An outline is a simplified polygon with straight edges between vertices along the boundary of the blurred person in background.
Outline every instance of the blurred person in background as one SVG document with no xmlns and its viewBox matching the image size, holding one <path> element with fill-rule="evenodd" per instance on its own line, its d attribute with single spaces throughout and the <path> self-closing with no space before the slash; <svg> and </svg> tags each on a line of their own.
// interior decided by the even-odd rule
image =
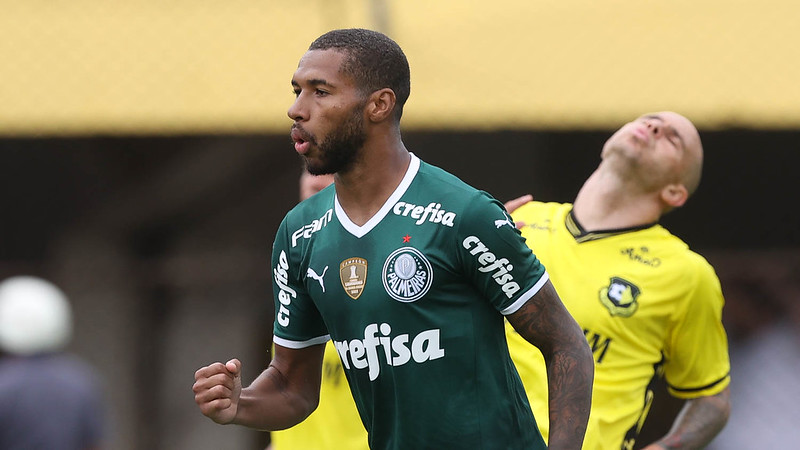
<svg viewBox="0 0 800 450">
<path fill-rule="evenodd" d="M 300 424 L 288 429 L 271 433 L 271 450 L 369 450 L 366 430 L 363 426 L 348 386 L 341 360 L 331 340 L 325 346 L 320 393 L 320 401 L 316 410 Z M 305 200 L 333 183 L 333 175 L 312 175 L 304 168 L 299 181 L 300 202 Z"/>
<path fill-rule="evenodd" d="M 496 200 L 409 152 L 401 138 L 400 119 L 411 88 L 408 61 L 397 43 L 381 33 L 360 29 L 329 31 L 314 41 L 301 59 L 291 81 L 296 97 L 288 112 L 296 149 L 312 174 L 334 173 L 335 184 L 296 206 L 286 216 L 278 229 L 272 251 L 273 285 L 276 315 L 272 333 L 276 351 L 270 364 L 248 387 L 242 387 L 242 363 L 236 358 L 197 369 L 193 389 L 200 412 L 221 425 L 233 423 L 263 430 L 285 429 L 301 422 L 318 406 L 325 343 L 333 339 L 372 448 L 400 450 L 422 448 L 545 449 L 520 380 L 509 355 L 503 326 L 506 317 L 531 344 L 539 347 L 548 358 L 552 449 L 575 449 L 581 446 L 590 409 L 593 366 L 587 340 L 556 294 L 546 272 Z"/>
<path fill-rule="evenodd" d="M 28 276 L 16 276 L 0 282 L 0 449 L 7 450 L 45 449 L 50 450 L 85 450 L 102 448 L 104 437 L 104 411 L 101 399 L 99 381 L 92 368 L 75 356 L 65 354 L 64 349 L 72 336 L 72 316 L 70 302 L 61 290 L 46 280 Z"/>
<path fill-rule="evenodd" d="M 742 449 L 773 449 L 796 448 L 800 439 L 800 385 L 797 378 L 800 373 L 800 251 L 796 249 L 789 248 L 760 252 L 735 252 L 716 255 L 716 260 L 726 292 L 726 304 L 724 320 L 730 336 L 731 366 L 737 380 L 747 380 L 731 385 L 731 402 L 736 405 L 726 427 L 707 449 L 717 450 Z"/>
<path fill-rule="evenodd" d="M 532 196 L 524 196 L 505 204 L 523 235 L 546 267 L 563 303 L 582 327 L 596 359 L 592 406 L 584 449 L 632 449 L 653 401 L 653 382 L 664 373 L 669 393 L 686 401 L 668 434 L 645 449 L 696 449 L 705 447 L 724 427 L 731 409 L 729 397 L 730 367 L 726 334 L 721 321 L 724 301 L 719 281 L 710 263 L 657 223 L 662 215 L 683 205 L 700 184 L 703 153 L 699 133 L 688 119 L 671 111 L 645 115 L 621 127 L 603 146 L 600 165 L 585 182 L 573 204 L 534 202 Z M 546 373 L 543 358 L 508 325 L 509 346 L 544 435 L 547 431 Z"/>
</svg>

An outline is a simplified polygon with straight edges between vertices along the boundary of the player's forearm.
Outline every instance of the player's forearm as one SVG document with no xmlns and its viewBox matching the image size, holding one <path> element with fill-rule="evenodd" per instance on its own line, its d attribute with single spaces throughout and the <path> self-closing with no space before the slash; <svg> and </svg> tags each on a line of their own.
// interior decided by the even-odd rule
<svg viewBox="0 0 800 450">
<path fill-rule="evenodd" d="M 315 410 L 318 403 L 318 396 L 314 396 L 311 392 L 304 392 L 300 386 L 293 386 L 275 367 L 269 367 L 249 386 L 242 389 L 236 416 L 233 423 L 251 428 L 270 431 L 288 428 L 297 424 L 303 420 Z"/>
<path fill-rule="evenodd" d="M 727 422 L 730 412 L 730 406 L 729 390 L 728 388 L 716 395 L 688 400 L 675 420 L 670 432 L 655 444 L 668 450 L 677 449 L 683 450 L 696 449 L 701 449 L 707 446 L 724 427 Z"/>
<path fill-rule="evenodd" d="M 576 322 L 563 305 L 549 280 L 535 296 L 507 319 L 521 336 L 541 350 L 547 365 L 548 376 L 550 420 L 549 449 L 580 449 L 586 430 L 590 410 L 594 365 L 590 348 L 582 331 Z"/>
<path fill-rule="evenodd" d="M 551 356 L 547 366 L 548 375 L 550 428 L 549 435 L 549 449 L 573 449 L 580 448 L 586 430 L 591 404 L 591 397 L 594 368 L 591 352 L 582 333 L 578 330 L 579 338 L 578 342 L 571 342 L 565 349 L 554 352 Z"/>
</svg>

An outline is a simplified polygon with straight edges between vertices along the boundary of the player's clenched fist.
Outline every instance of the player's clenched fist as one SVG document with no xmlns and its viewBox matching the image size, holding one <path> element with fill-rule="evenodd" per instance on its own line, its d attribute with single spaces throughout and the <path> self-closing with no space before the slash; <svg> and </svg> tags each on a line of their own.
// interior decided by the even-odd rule
<svg viewBox="0 0 800 450">
<path fill-rule="evenodd" d="M 196 401 L 202 413 L 218 423 L 225 424 L 232 422 L 236 415 L 241 391 L 241 362 L 237 359 L 233 359 L 224 364 L 217 362 L 196 371 L 193 389 Z"/>
</svg>

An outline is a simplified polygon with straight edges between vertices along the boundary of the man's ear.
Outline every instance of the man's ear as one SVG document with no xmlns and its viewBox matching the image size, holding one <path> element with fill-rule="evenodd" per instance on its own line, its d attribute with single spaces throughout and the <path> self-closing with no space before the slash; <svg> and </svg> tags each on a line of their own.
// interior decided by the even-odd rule
<svg viewBox="0 0 800 450">
<path fill-rule="evenodd" d="M 366 107 L 367 118 L 374 122 L 381 122 L 392 117 L 396 101 L 395 93 L 390 88 L 384 88 L 372 93 L 369 98 Z"/>
<path fill-rule="evenodd" d="M 683 206 L 688 199 L 689 196 L 687 188 L 683 184 L 678 183 L 674 184 L 670 184 L 661 189 L 660 196 L 663 202 L 670 207 L 670 209 Z"/>
</svg>

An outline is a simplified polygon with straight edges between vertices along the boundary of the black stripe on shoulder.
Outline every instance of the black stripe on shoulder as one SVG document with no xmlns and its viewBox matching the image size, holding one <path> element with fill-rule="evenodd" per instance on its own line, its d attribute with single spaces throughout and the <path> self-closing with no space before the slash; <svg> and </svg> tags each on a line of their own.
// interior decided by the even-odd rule
<svg viewBox="0 0 800 450">
<path fill-rule="evenodd" d="M 712 387 L 722 382 L 729 377 L 730 373 L 728 373 L 719 379 L 708 384 L 707 385 L 693 388 L 679 388 L 672 385 L 668 383 L 670 388 L 677 392 L 692 392 L 701 391 Z"/>
</svg>

